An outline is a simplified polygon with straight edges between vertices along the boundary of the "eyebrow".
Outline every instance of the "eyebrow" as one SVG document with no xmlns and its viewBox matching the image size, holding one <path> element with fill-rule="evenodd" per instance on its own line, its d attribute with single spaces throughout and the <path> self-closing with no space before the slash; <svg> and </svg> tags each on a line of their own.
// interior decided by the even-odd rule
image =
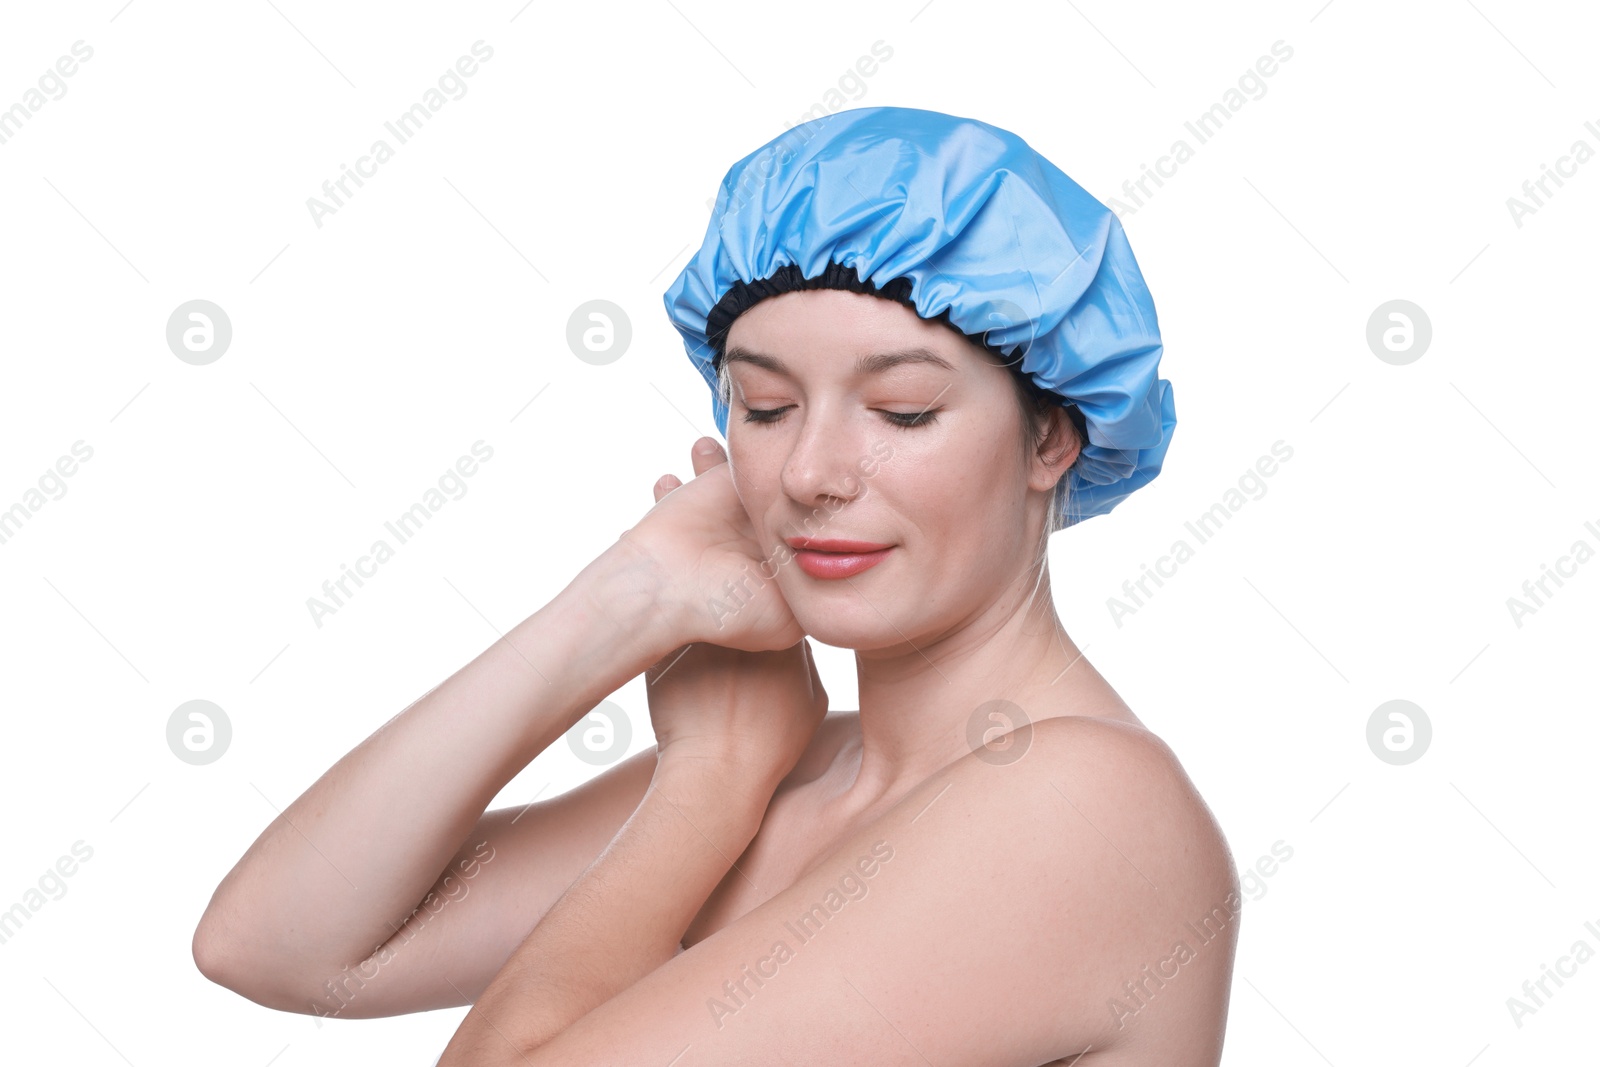
<svg viewBox="0 0 1600 1067">
<path fill-rule="evenodd" d="M 957 368 L 947 360 L 926 348 L 916 347 L 898 351 L 874 353 L 860 357 L 855 363 L 855 372 L 859 375 L 879 373 L 900 365 L 911 364 L 924 364 L 938 367 L 953 372 Z M 725 366 L 736 362 L 744 362 L 776 373 L 793 376 L 783 362 L 774 357 L 735 346 L 728 348 L 723 357 Z"/>
</svg>

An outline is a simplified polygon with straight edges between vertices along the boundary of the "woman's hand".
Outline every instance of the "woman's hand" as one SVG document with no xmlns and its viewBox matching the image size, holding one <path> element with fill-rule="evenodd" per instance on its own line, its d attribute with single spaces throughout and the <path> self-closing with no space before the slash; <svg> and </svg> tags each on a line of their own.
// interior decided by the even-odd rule
<svg viewBox="0 0 1600 1067">
<path fill-rule="evenodd" d="M 658 746 L 659 765 L 688 761 L 720 767 L 720 788 L 741 787 L 762 811 L 777 785 L 796 766 L 828 710 L 828 698 L 805 638 L 788 649 L 752 653 L 696 641 L 668 656 L 645 673 L 648 705 Z"/>
<path fill-rule="evenodd" d="M 729 636 L 753 632 L 726 627 L 728 635 L 719 634 L 717 642 L 695 641 L 674 650 L 645 672 L 649 708 L 660 754 L 664 760 L 717 760 L 730 769 L 753 772 L 762 787 L 773 787 L 796 765 L 828 709 L 828 699 L 805 638 L 777 650 L 749 651 L 727 646 Z M 729 482 L 707 480 L 729 472 L 719 447 L 710 452 L 693 454 L 697 485 L 710 490 L 694 498 L 718 501 L 726 491 L 748 530 L 748 520 Z M 682 495 L 686 503 L 689 489 L 667 474 L 653 488 L 659 509 L 665 497 Z M 787 615 L 787 607 L 776 593 L 775 583 L 767 582 L 778 604 Z M 752 600 L 740 612 L 754 612 L 763 607 Z M 711 554 L 711 567 L 720 564 L 715 553 Z"/>
<path fill-rule="evenodd" d="M 753 652 L 789 649 L 805 636 L 772 578 L 761 573 L 774 573 L 736 490 L 725 454 L 713 438 L 700 438 L 691 454 L 696 476 L 687 485 L 668 474 L 655 484 L 656 505 L 618 540 L 618 547 L 643 557 L 661 577 L 673 614 L 684 619 L 685 638 Z"/>
</svg>

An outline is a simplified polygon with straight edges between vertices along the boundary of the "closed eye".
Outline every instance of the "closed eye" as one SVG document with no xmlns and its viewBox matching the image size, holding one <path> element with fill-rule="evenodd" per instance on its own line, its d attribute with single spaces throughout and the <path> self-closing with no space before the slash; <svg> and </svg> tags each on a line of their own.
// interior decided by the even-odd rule
<svg viewBox="0 0 1600 1067">
<path fill-rule="evenodd" d="M 906 413 L 881 411 L 890 424 L 903 429 L 917 428 L 928 425 L 936 421 L 937 409 L 913 413 Z M 761 425 L 771 425 L 780 421 L 783 414 L 795 405 L 789 405 L 772 409 L 761 409 L 747 408 L 743 422 Z"/>
<path fill-rule="evenodd" d="M 906 428 L 918 427 L 930 424 L 936 420 L 937 410 L 927 410 L 919 413 L 908 413 L 882 412 L 894 425 Z"/>
</svg>

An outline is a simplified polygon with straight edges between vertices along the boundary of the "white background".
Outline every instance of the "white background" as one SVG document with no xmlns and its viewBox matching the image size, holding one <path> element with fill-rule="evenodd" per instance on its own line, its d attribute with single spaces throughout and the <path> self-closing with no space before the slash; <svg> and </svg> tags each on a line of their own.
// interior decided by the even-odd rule
<svg viewBox="0 0 1600 1067">
<path fill-rule="evenodd" d="M 257 1006 L 198 974 L 189 939 L 214 887 L 265 825 L 351 747 L 538 607 L 647 509 L 659 474 L 689 475 L 688 445 L 713 427 L 710 398 L 662 311 L 661 294 L 702 238 L 716 184 L 729 165 L 817 106 L 906 105 L 976 117 L 1016 132 L 1104 202 L 1183 137 L 1196 154 L 1123 222 L 1158 307 L 1179 422 L 1163 474 L 1120 507 L 1053 538 L 1054 593 L 1066 628 L 1144 720 L 1174 747 L 1226 831 L 1241 871 L 1282 842 L 1294 851 L 1245 906 L 1224 1062 L 1280 1065 L 1573 1063 L 1600 1005 L 1600 960 L 1586 965 L 1518 1028 L 1505 1001 L 1600 923 L 1592 780 L 1600 743 L 1593 669 L 1600 562 L 1587 563 L 1518 627 L 1506 601 L 1580 539 L 1600 549 L 1592 444 L 1600 159 L 1585 164 L 1518 227 L 1506 201 L 1581 138 L 1600 150 L 1595 16 L 1581 5 L 1337 0 L 1290 4 L 730 3 L 370 5 L 110 3 L 7 6 L 0 29 L 0 109 L 15 104 L 80 39 L 94 54 L 1 148 L 0 509 L 11 507 L 80 439 L 94 454 L 0 549 L 6 772 L 0 910 L 18 902 L 79 839 L 94 853 L 0 950 L 1 1041 L 77 1064 L 431 1062 L 466 1010 L 327 1024 Z M 480 438 L 495 452 L 435 519 L 319 628 L 305 605 Z M 336 213 L 315 224 L 305 204 L 481 38 L 494 57 Z M 1294 455 L 1142 608 L 1116 625 L 1106 603 L 1282 439 Z M 180 362 L 165 344 L 168 315 L 192 298 L 217 302 L 233 323 L 231 348 L 207 367 Z M 568 316 L 591 298 L 615 301 L 632 319 L 631 348 L 605 367 L 578 360 L 565 342 Z M 1426 710 L 1434 739 L 1417 762 L 1393 767 L 1369 751 L 1365 725 L 1378 704 L 1400 697 Z M 197 697 L 225 708 L 234 738 L 218 762 L 191 767 L 167 749 L 168 716 Z M 1367 318 L 1392 298 L 1424 308 L 1434 336 L 1420 360 L 1391 366 L 1367 346 Z M 1294 54 L 1204 145 L 1185 130 L 1281 39 Z M 597 771 L 558 744 L 509 784 L 496 806 L 555 794 Z M 834 707 L 856 706 L 851 653 L 820 648 Z M 631 752 L 651 745 L 642 681 L 615 694 L 635 724 Z M 869 79 L 839 81 L 879 39 L 894 52 Z"/>
</svg>

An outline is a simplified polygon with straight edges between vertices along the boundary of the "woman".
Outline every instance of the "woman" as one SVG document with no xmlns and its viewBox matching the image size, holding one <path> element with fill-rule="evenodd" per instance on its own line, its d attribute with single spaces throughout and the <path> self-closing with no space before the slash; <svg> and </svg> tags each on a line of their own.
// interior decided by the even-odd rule
<svg viewBox="0 0 1600 1067">
<path fill-rule="evenodd" d="M 195 936 L 195 958 L 205 975 L 269 1007 L 355 1019 L 473 1003 L 438 1064 L 746 1063 L 1215 1065 L 1220 1057 L 1239 912 L 1236 875 L 1223 836 L 1179 764 L 1078 651 L 1053 612 L 1044 544 L 1052 531 L 1104 512 L 1158 474 L 1175 422 L 1153 307 L 1116 218 L 1013 134 L 973 120 L 906 108 L 849 110 L 795 128 L 729 170 L 702 248 L 666 293 L 667 310 L 708 384 L 727 449 L 701 438 L 689 482 L 663 477 L 652 509 L 541 609 L 343 758 L 265 831 L 219 887 Z M 643 671 L 657 744 L 567 794 L 522 808 L 483 811 L 499 789 L 602 699 Z M 805 636 L 857 651 L 861 710 L 830 713 Z"/>
</svg>

